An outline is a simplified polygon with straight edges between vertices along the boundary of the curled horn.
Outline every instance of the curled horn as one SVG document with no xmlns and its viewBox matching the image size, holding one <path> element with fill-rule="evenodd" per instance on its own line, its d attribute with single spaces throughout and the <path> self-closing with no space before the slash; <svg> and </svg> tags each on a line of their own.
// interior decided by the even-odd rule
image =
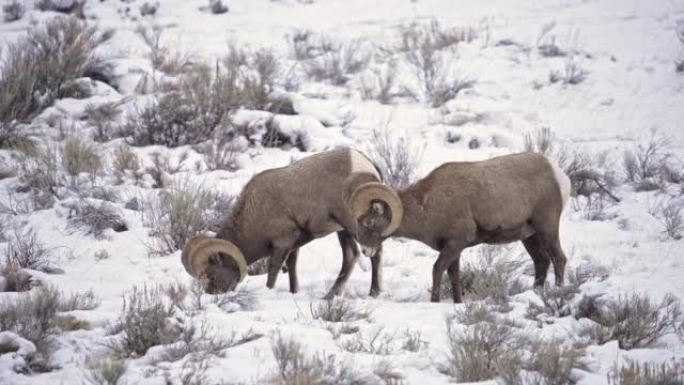
<svg viewBox="0 0 684 385">
<path fill-rule="evenodd" d="M 391 214 L 391 220 L 387 228 L 383 231 L 382 236 L 390 236 L 400 225 L 403 214 L 403 206 L 399 197 L 392 189 L 378 182 L 370 182 L 361 185 L 353 192 L 350 200 L 352 212 L 355 219 L 359 219 L 371 206 L 373 200 L 379 200 L 385 203 L 389 206 Z"/>
<path fill-rule="evenodd" d="M 198 236 L 188 240 L 181 254 L 181 260 L 187 272 L 192 276 L 196 278 L 201 278 L 210 264 L 210 257 L 218 253 L 222 253 L 234 261 L 239 270 L 240 278 L 240 282 L 244 279 L 247 274 L 247 264 L 243 255 L 237 246 L 232 243 L 222 239 L 216 238 L 210 238 L 202 236 Z"/>
</svg>

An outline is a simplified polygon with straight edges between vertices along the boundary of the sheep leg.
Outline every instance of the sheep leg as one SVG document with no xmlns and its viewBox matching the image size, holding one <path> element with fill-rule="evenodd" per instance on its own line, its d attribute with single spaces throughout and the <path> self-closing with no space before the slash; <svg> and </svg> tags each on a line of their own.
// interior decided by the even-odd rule
<svg viewBox="0 0 684 385">
<path fill-rule="evenodd" d="M 297 277 L 296 266 L 299 248 L 296 248 L 291 251 L 287 258 L 286 264 L 289 278 L 290 290 L 291 293 L 297 293 L 299 290 L 298 275 Z"/>
<path fill-rule="evenodd" d="M 451 242 L 441 250 L 438 258 L 433 267 L 433 283 L 431 295 L 431 302 L 440 302 L 440 292 L 441 280 L 445 270 L 460 258 L 460 254 L 464 247 L 462 245 Z M 458 284 L 454 293 L 454 301 L 460 301 L 460 284 Z M 456 264 L 456 268 L 458 268 L 458 264 Z"/>
<path fill-rule="evenodd" d="M 460 280 L 460 256 L 455 259 L 455 260 L 448 268 L 447 272 L 451 283 L 453 300 L 454 303 L 462 303 Z"/>
<path fill-rule="evenodd" d="M 544 287 L 548 272 L 549 267 L 551 262 L 549 257 L 542 251 L 539 236 L 536 234 L 522 241 L 528 253 L 533 260 L 535 272 L 535 276 L 534 287 Z"/>
<path fill-rule="evenodd" d="M 567 259 L 561 247 L 560 242 L 558 237 L 554 237 L 556 238 L 552 241 L 551 240 L 549 249 L 550 253 L 550 258 L 554 268 L 555 281 L 556 286 L 561 286 L 564 284 L 565 268 L 567 261 Z"/>
<path fill-rule="evenodd" d="M 289 252 L 290 250 L 287 249 L 275 248 L 269 260 L 268 273 L 267 282 L 267 286 L 270 290 L 274 287 L 281 267 L 282 267 L 285 257 Z"/>
<path fill-rule="evenodd" d="M 375 253 L 371 258 L 372 273 L 371 286 L 369 295 L 372 297 L 376 297 L 380 294 L 381 290 L 382 270 L 382 243 L 377 249 Z"/>
<path fill-rule="evenodd" d="M 359 251 L 353 236 L 351 233 L 345 231 L 341 231 L 337 233 L 343 253 L 343 263 L 339 274 L 335 282 L 330 290 L 324 298 L 327 299 L 331 299 L 335 296 L 339 295 L 344 287 L 354 267 L 359 255 Z"/>
</svg>

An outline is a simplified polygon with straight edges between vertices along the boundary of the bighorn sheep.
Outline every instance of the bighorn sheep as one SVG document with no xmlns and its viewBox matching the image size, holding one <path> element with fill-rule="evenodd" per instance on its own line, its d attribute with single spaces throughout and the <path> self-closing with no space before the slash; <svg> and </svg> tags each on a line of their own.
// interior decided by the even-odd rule
<svg viewBox="0 0 684 385">
<path fill-rule="evenodd" d="M 521 240 L 532 259 L 535 267 L 535 286 L 544 286 L 550 261 L 554 266 L 556 284 L 562 286 L 566 259 L 559 240 L 559 218 L 571 191 L 570 180 L 557 164 L 540 154 L 527 153 L 502 156 L 479 162 L 457 162 L 444 164 L 434 170 L 426 177 L 398 193 L 403 207 L 403 218 L 401 224 L 392 235 L 417 240 L 441 252 L 433 267 L 431 301 L 439 302 L 439 291 L 443 273 L 447 268 L 452 287 L 454 302 L 461 302 L 459 278 L 459 261 L 462 250 L 481 243 L 496 244 Z M 378 245 L 385 238 L 375 230 L 389 219 L 360 206 L 354 208 L 359 216 L 359 240 L 363 245 Z"/>
<path fill-rule="evenodd" d="M 285 167 L 267 170 L 256 175 L 247 183 L 237 200 L 232 214 L 225 222 L 215 238 L 196 236 L 187 242 L 182 253 L 181 260 L 188 273 L 197 278 L 204 278 L 206 283 L 205 289 L 212 293 L 230 291 L 246 276 L 246 266 L 263 257 L 270 256 L 268 270 L 267 287 L 274 288 L 279 269 L 286 263 L 289 275 L 290 291 L 294 293 L 298 291 L 296 264 L 299 248 L 314 239 L 336 232 L 343 251 L 343 261 L 341 270 L 327 297 L 331 297 L 340 293 L 349 276 L 359 254 L 355 241 L 358 225 L 356 218 L 352 214 L 351 207 L 363 207 L 374 213 L 376 208 L 382 206 L 384 214 L 390 213 L 379 232 L 388 237 L 398 226 L 401 218 L 401 205 L 395 192 L 382 184 L 379 172 L 370 160 L 360 152 L 345 147 L 304 158 Z M 372 256 L 372 280 L 370 294 L 374 296 L 380 292 L 380 273 L 381 251 Z"/>
</svg>

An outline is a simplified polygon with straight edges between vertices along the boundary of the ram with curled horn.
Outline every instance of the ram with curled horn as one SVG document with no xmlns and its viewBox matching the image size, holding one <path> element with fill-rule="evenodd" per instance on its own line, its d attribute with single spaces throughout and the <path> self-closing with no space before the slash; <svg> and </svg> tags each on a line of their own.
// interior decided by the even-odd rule
<svg viewBox="0 0 684 385">
<path fill-rule="evenodd" d="M 571 193 L 571 181 L 554 161 L 541 154 L 523 153 L 502 156 L 479 162 L 452 162 L 441 165 L 424 178 L 397 193 L 404 211 L 401 223 L 392 236 L 417 240 L 439 251 L 439 256 L 433 266 L 431 300 L 437 303 L 443 275 L 446 270 L 450 279 L 454 302 L 462 302 L 459 274 L 459 263 L 461 252 L 466 248 L 480 244 L 494 244 L 521 241 L 533 260 L 535 272 L 535 286 L 544 286 L 550 264 L 554 266 L 556 285 L 563 285 L 566 260 L 559 238 L 559 226 L 561 213 Z M 387 222 L 387 218 L 373 210 L 359 206 L 355 212 L 359 220 L 358 240 L 364 245 L 378 244 L 385 238 L 377 237 L 375 229 Z"/>
<path fill-rule="evenodd" d="M 343 259 L 340 273 L 326 297 L 330 298 L 341 293 L 359 255 L 357 244 L 358 213 L 372 212 L 378 220 L 375 224 L 367 223 L 365 230 L 368 246 L 374 251 L 371 256 L 372 274 L 370 295 L 375 296 L 380 292 L 381 245 L 378 241 L 392 233 L 400 224 L 402 212 L 401 204 L 395 192 L 381 183 L 380 173 L 370 160 L 360 152 L 345 147 L 305 157 L 285 167 L 267 170 L 256 175 L 248 182 L 237 199 L 234 209 L 215 238 L 199 236 L 190 239 L 185 246 L 180 259 L 189 274 L 203 281 L 207 292 L 216 293 L 232 290 L 245 278 L 248 265 L 264 257 L 269 257 L 267 287 L 274 288 L 279 270 L 284 264 L 287 268 L 291 293 L 297 292 L 299 287 L 296 266 L 299 248 L 314 239 L 336 232 L 342 249 Z"/>
</svg>

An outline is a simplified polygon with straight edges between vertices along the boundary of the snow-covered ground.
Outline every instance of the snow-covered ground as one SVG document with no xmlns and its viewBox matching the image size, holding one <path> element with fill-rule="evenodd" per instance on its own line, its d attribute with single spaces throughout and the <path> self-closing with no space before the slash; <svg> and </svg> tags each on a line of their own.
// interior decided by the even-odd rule
<svg viewBox="0 0 684 385">
<path fill-rule="evenodd" d="M 462 0 L 312 0 L 232 0 L 227 13 L 215 15 L 201 8 L 205 1 L 163 0 L 155 16 L 138 17 L 141 1 L 89 1 L 84 11 L 90 23 L 117 31 L 102 49 L 115 65 L 119 91 L 100 83 L 95 96 L 85 100 L 61 99 L 32 122 L 41 141 L 60 136 L 46 124 L 53 113 L 84 138 L 92 131 L 81 118 L 87 104 L 125 99 L 124 109 L 132 110 L 136 103 L 135 87 L 151 67 L 147 48 L 135 31 L 140 25 L 164 27 L 163 46 L 211 62 L 226 55 L 229 44 L 272 49 L 288 65 L 294 64 L 286 41 L 297 31 L 308 30 L 345 41 L 361 39 L 362 50 L 398 45 L 401 26 L 438 20 L 443 27 L 472 28 L 477 37 L 450 50 L 450 73 L 475 83 L 441 107 L 433 108 L 426 102 L 398 96 L 389 105 L 362 98 L 359 90 L 370 69 L 355 75 L 343 87 L 300 77 L 298 89 L 291 94 L 298 118 L 279 117 L 281 128 L 306 136 L 307 152 L 251 146 L 238 157 L 239 171 L 197 171 L 195 163 L 203 158 L 189 146 L 173 149 L 156 146 L 133 149 L 148 166 L 155 151 L 168 155 L 175 164 L 184 150 L 190 153 L 180 172 L 167 177 L 201 184 L 207 188 L 236 195 L 253 174 L 341 144 L 370 152 L 373 129 L 387 129 L 393 138 L 405 137 L 421 157 L 415 174 L 420 177 L 446 161 L 475 160 L 523 150 L 525 134 L 550 126 L 560 146 L 605 157 L 599 168 L 619 181 L 613 191 L 622 201 L 607 208 L 601 220 L 588 220 L 582 208 L 586 198 L 573 198 L 562 215 L 561 238 L 570 270 L 588 262 L 606 267 L 609 277 L 583 284 L 582 294 L 604 293 L 611 298 L 637 291 L 660 301 L 668 292 L 684 298 L 684 241 L 667 238 L 656 203 L 684 204 L 684 184 L 667 183 L 662 190 L 638 192 L 624 180 L 623 151 L 647 142 L 654 131 L 666 140 L 662 150 L 681 174 L 684 151 L 684 75 L 675 72 L 674 62 L 684 49 L 675 32 L 678 20 L 684 20 L 684 2 L 667 0 L 540 0 L 479 2 Z M 254 293 L 255 307 L 226 312 L 205 296 L 206 308 L 191 315 L 195 322 L 203 318 L 218 334 L 243 333 L 250 330 L 264 337 L 227 349 L 209 361 L 208 383 L 265 383 L 277 372 L 271 344 L 277 333 L 298 339 L 308 354 L 325 353 L 369 373 L 381 363 L 388 363 L 406 384 L 440 384 L 454 381 L 440 370 L 448 351 L 445 319 L 462 305 L 429 302 L 432 265 L 438 253 L 417 242 L 392 238 L 385 243 L 383 292 L 377 299 L 366 296 L 370 285 L 370 261 L 362 256 L 343 294 L 354 306 L 370 310 L 370 318 L 352 322 L 366 338 L 380 328 L 397 339 L 392 354 L 349 353 L 343 347 L 344 336 L 335 338 L 327 323 L 313 318 L 310 309 L 324 295 L 339 271 L 341 254 L 335 234 L 305 245 L 299 256 L 300 293 L 290 294 L 286 275 L 281 275 L 274 290 L 265 288 L 265 275 L 248 276 L 238 290 Z M 31 228 L 51 252 L 52 261 L 64 274 L 33 273 L 41 280 L 70 293 L 92 290 L 102 302 L 93 310 L 72 313 L 89 324 L 88 329 L 62 333 L 56 339 L 51 364 L 60 368 L 43 374 L 18 374 L 13 371 L 11 353 L 0 357 L 0 384 L 87 384 L 88 360 L 107 353 L 108 328 L 119 316 L 124 295 L 137 286 L 171 282 L 192 282 L 180 263 L 180 250 L 168 256 L 150 256 L 147 247 L 153 240 L 140 213 L 123 208 L 128 198 L 154 193 L 148 183 L 115 185 L 110 171 L 98 176 L 96 185 L 110 187 L 120 196 L 113 204 L 122 211 L 129 231 L 108 233 L 100 240 L 68 227 L 66 201 L 59 201 L 50 209 L 15 215 L 0 213 L 10 229 Z M 586 349 L 587 370 L 576 370 L 579 384 L 607 384 L 607 374 L 630 358 L 647 361 L 684 358 L 684 345 L 671 333 L 649 349 L 620 350 L 615 342 Z M 529 301 L 538 302 L 530 275 L 522 275 L 525 291 L 510 298 L 513 309 L 504 316 L 519 322 L 526 333 L 575 341 L 584 322 L 570 316 L 539 324 L 524 317 Z M 172 363 L 154 361 L 160 351 L 150 351 L 145 357 L 127 360 L 127 369 L 118 384 L 148 384 L 181 383 L 184 360 Z M 548 80 L 553 71 L 563 74 L 569 57 L 543 57 L 537 46 L 554 40 L 587 74 L 578 85 Z M 0 43 L 9 43 L 56 14 L 29 8 L 25 17 L 13 23 L 0 22 Z M 400 348 L 406 331 L 418 331 L 425 344 L 417 353 Z M 400 63 L 397 84 L 415 88 L 416 78 L 406 63 Z M 17 178 L 0 179 L 0 202 L 8 202 L 16 188 Z M 528 272 L 533 264 L 517 242 L 503 250 L 503 257 L 521 255 Z M 96 145 L 101 154 L 109 158 L 122 139 Z M 476 261 L 481 254 L 478 247 L 465 251 L 465 261 Z M 259 113 L 240 111 L 235 119 L 253 120 Z M 10 150 L 0 150 L 0 160 L 10 166 Z M 94 254 L 105 249 L 111 257 L 98 260 Z M 0 293 L 0 301 L 14 298 L 16 293 Z M 9 245 L 0 236 L 0 253 Z"/>
</svg>

